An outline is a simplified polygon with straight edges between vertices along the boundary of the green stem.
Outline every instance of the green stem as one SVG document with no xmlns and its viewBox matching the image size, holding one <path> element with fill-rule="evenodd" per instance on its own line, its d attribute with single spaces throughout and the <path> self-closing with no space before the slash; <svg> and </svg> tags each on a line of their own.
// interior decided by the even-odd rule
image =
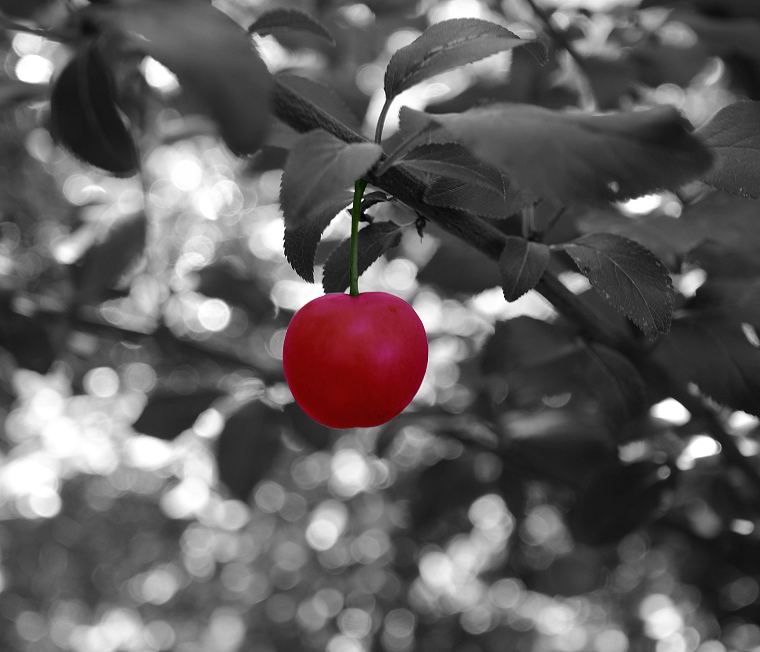
<svg viewBox="0 0 760 652">
<path fill-rule="evenodd" d="M 381 110 L 376 127 L 375 136 L 375 143 L 381 144 L 383 128 L 389 110 L 392 102 L 392 100 L 386 99 L 386 100 Z"/>
<path fill-rule="evenodd" d="M 351 225 L 350 254 L 349 274 L 350 288 L 349 292 L 350 296 L 359 296 L 358 281 L 359 274 L 358 269 L 358 228 L 361 209 L 361 202 L 367 183 L 364 179 L 359 179 L 355 181 L 353 202 L 351 216 L 352 220 Z"/>
</svg>

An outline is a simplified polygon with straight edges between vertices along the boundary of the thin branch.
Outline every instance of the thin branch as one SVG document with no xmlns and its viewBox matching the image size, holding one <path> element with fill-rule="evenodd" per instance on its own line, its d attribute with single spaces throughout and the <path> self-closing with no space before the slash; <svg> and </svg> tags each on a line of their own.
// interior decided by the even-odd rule
<svg viewBox="0 0 760 652">
<path fill-rule="evenodd" d="M 368 182 L 395 197 L 416 212 L 480 251 L 493 260 L 498 262 L 506 242 L 506 235 L 496 227 L 479 218 L 459 210 L 431 206 L 424 201 L 426 184 L 420 179 L 397 166 L 389 169 L 380 177 L 371 172 L 365 176 Z M 634 344 L 629 332 L 623 332 L 598 312 L 580 300 L 565 287 L 556 276 L 547 272 L 536 289 L 562 313 L 574 321 L 584 335 L 593 340 L 624 351 Z M 357 134 L 298 94 L 275 80 L 274 112 L 278 118 L 300 133 L 319 128 L 324 129 L 347 143 L 368 142 L 365 138 Z"/>
</svg>

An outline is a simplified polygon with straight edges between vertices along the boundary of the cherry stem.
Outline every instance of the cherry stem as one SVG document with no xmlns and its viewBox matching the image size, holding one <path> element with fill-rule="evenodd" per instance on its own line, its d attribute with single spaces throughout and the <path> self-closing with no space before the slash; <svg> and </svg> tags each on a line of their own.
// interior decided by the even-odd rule
<svg viewBox="0 0 760 652">
<path fill-rule="evenodd" d="M 350 296 L 359 296 L 358 281 L 359 274 L 358 269 L 358 231 L 362 197 L 367 185 L 366 181 L 362 179 L 357 179 L 354 185 L 354 194 L 351 215 L 352 220 L 351 225 L 350 251 L 349 274 L 349 292 Z"/>
</svg>

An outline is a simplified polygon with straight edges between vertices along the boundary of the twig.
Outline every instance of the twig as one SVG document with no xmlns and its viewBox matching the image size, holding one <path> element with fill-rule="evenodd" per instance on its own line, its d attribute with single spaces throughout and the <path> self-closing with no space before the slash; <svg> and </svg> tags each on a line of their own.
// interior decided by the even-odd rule
<svg viewBox="0 0 760 652">
<path fill-rule="evenodd" d="M 368 182 L 395 197 L 421 215 L 480 251 L 493 260 L 498 262 L 506 242 L 505 233 L 481 219 L 465 212 L 449 208 L 435 207 L 426 203 L 424 197 L 426 186 L 421 179 L 396 166 L 389 169 L 380 177 L 371 172 L 365 176 Z M 586 337 L 617 349 L 626 350 L 635 344 L 630 334 L 619 329 L 602 315 L 576 297 L 552 273 L 547 272 L 536 289 L 561 312 L 574 321 Z M 369 142 L 297 93 L 275 80 L 274 112 L 278 118 L 300 133 L 319 128 L 324 129 L 348 143 Z"/>
</svg>

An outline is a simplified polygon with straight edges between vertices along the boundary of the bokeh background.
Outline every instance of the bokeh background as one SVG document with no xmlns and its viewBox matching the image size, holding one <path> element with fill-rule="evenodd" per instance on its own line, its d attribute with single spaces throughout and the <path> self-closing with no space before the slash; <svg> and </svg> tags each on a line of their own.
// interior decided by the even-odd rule
<svg viewBox="0 0 760 652">
<path fill-rule="evenodd" d="M 283 224 L 277 196 L 290 133 L 275 128 L 269 145 L 249 160 L 236 159 L 221 145 L 208 121 L 188 116 L 175 76 L 151 58 L 141 62 L 141 76 L 121 81 L 144 101 L 143 174 L 120 180 L 81 164 L 54 143 L 48 128 L 48 85 L 72 54 L 70 48 L 33 30 L 58 29 L 77 2 L 2 1 L 0 27 L 0 420 L 0 649 L 6 652 L 227 652 L 322 651 L 719 652 L 760 649 L 758 501 L 744 476 L 724 466 L 719 444 L 673 399 L 656 400 L 636 433 L 609 438 L 587 407 L 596 399 L 572 370 L 544 366 L 505 370 L 493 363 L 521 348 L 508 339 L 558 315 L 534 292 L 509 305 L 503 300 L 497 270 L 485 257 L 429 226 L 420 239 L 413 214 L 394 202 L 376 207 L 377 220 L 391 217 L 407 226 L 401 245 L 362 275 L 361 289 L 392 292 L 413 304 L 430 334 L 430 365 L 423 385 L 409 411 L 383 428 L 334 432 L 313 423 L 294 406 L 281 372 L 281 348 L 290 315 L 322 290 L 297 278 L 282 254 Z M 552 108 L 609 109 L 673 103 L 697 126 L 734 99 L 758 95 L 760 13 L 752 2 L 688 2 L 675 14 L 661 3 L 579 0 L 540 4 L 586 62 L 583 69 L 560 49 L 543 70 L 517 50 L 447 73 L 404 93 L 398 105 L 455 112 L 488 100 L 531 102 Z M 376 0 L 360 3 L 320 0 L 297 4 L 325 23 L 337 40 L 333 48 L 308 34 L 290 33 L 253 39 L 271 71 L 305 76 L 304 92 L 337 96 L 369 136 L 383 101 L 382 80 L 388 58 L 434 21 L 465 16 L 494 20 L 527 37 L 546 29 L 528 2 Z M 735 411 L 724 415 L 741 451 L 751 458 L 760 449 L 756 417 Z M 628 216 L 680 214 L 680 198 L 667 194 L 640 198 L 618 208 Z M 611 454 L 644 472 L 629 481 L 602 477 L 587 495 L 584 481 Z M 219 0 L 215 5 L 246 26 L 276 2 Z M 513 465 L 482 416 L 487 413 L 522 444 Z M 349 218 L 341 214 L 326 231 L 317 264 L 348 234 Z M 704 281 L 704 271 L 693 265 L 673 276 L 686 297 Z M 561 277 L 578 294 L 588 290 L 585 279 L 568 268 Z M 572 218 L 556 225 L 558 241 L 581 231 Z M 593 496 L 572 526 L 578 495 Z M 392 111 L 385 131 L 392 139 L 397 111 Z"/>
</svg>

